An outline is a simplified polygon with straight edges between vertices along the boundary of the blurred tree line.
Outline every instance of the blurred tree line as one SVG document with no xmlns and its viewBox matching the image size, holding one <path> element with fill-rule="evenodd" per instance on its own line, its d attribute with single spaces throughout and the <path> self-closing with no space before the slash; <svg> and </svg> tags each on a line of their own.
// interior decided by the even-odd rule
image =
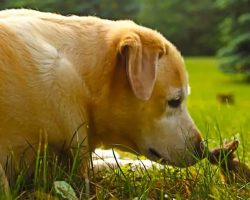
<svg viewBox="0 0 250 200">
<path fill-rule="evenodd" d="M 159 31 L 178 47 L 184 55 L 214 55 L 219 47 L 219 41 L 217 25 L 222 18 L 222 16 L 212 0 L 184 0 L 169 0 L 165 1 L 159 0 L 4 0 L 4 3 L 0 4 L 2 8 L 9 8 L 18 7 L 31 8 L 43 11 L 57 12 L 63 14 L 92 15 L 110 19 L 132 19 L 138 23 L 157 30 Z"/>
<path fill-rule="evenodd" d="M 220 68 L 227 72 L 244 72 L 250 75 L 250 7 L 250 0 L 182 0 L 91 0 L 0 0 L 0 9 L 11 8 L 31 8 L 39 10 L 59 13 L 63 14 L 92 15 L 110 19 L 131 19 L 142 25 L 158 30 L 168 39 L 176 45 L 183 55 L 215 55 L 218 51 L 223 60 Z"/>
<path fill-rule="evenodd" d="M 246 78 L 250 81 L 250 0 L 218 0 L 220 9 L 227 11 L 225 18 L 220 24 L 222 47 L 218 53 L 221 59 L 221 63 L 220 67 L 222 71 L 229 73 L 239 73 L 244 74 Z"/>
</svg>

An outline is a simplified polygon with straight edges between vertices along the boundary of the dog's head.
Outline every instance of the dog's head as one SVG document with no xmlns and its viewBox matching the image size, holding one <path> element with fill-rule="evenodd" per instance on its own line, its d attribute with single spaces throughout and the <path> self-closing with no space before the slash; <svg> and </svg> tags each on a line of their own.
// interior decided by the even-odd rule
<svg viewBox="0 0 250 200">
<path fill-rule="evenodd" d="M 115 66 L 110 74 L 110 81 L 109 88 L 104 98 L 100 96 L 101 101 L 97 103 L 92 114 L 93 118 L 94 134 L 93 143 L 97 143 L 110 146 L 114 145 L 123 149 L 137 152 L 144 155 L 152 160 L 160 160 L 164 163 L 182 167 L 194 164 L 202 154 L 203 150 L 202 140 L 199 132 L 188 113 L 186 106 L 186 102 L 188 91 L 188 82 L 183 59 L 174 46 L 158 33 L 146 28 L 135 26 L 136 28 L 127 29 L 120 31 L 115 35 L 117 36 L 114 43 L 115 47 L 112 51 L 115 61 Z"/>
</svg>

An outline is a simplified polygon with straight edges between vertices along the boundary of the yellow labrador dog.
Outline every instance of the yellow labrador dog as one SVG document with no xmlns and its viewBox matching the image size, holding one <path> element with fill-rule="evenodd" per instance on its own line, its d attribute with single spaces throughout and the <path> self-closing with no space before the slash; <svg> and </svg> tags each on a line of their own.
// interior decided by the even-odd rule
<svg viewBox="0 0 250 200">
<path fill-rule="evenodd" d="M 63 16 L 54 14 L 22 9 L 0 11 L 0 157 L 0 161 L 3 166 L 8 162 L 9 154 L 13 155 L 15 163 L 25 160 L 28 164 L 34 160 L 34 154 L 31 149 L 38 147 L 39 141 L 45 135 L 48 143 L 54 152 L 59 152 L 62 146 L 84 144 L 86 148 L 92 150 L 99 146 L 115 146 L 142 154 L 152 160 L 159 160 L 163 163 L 182 167 L 194 164 L 197 160 L 194 155 L 201 156 L 203 149 L 202 140 L 200 134 L 188 113 L 185 103 L 188 91 L 188 82 L 182 57 L 176 48 L 158 32 L 138 25 L 131 21 L 112 21 L 93 17 Z"/>
</svg>

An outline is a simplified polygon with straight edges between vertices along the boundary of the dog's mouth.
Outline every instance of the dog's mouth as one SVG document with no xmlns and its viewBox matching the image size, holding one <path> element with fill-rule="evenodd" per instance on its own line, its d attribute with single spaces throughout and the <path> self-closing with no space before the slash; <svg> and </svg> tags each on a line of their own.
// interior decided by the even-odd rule
<svg viewBox="0 0 250 200">
<path fill-rule="evenodd" d="M 155 157 L 159 159 L 162 158 L 160 154 L 154 149 L 153 148 L 149 148 L 149 153 Z"/>
<path fill-rule="evenodd" d="M 148 154 L 150 159 L 164 165 L 170 165 L 183 168 L 183 167 L 187 167 L 193 165 L 197 162 L 198 159 L 188 159 L 184 157 L 180 156 L 182 155 L 177 153 L 177 154 L 174 156 L 178 158 L 175 162 L 168 159 L 161 155 L 158 151 L 153 148 L 149 148 L 148 150 Z"/>
<path fill-rule="evenodd" d="M 154 159 L 152 160 L 154 160 L 160 163 L 161 164 L 170 164 L 172 163 L 168 160 L 164 158 L 162 157 L 164 156 L 160 156 L 162 155 L 154 149 L 153 148 L 149 148 L 148 152 L 149 152 L 150 157 Z"/>
</svg>

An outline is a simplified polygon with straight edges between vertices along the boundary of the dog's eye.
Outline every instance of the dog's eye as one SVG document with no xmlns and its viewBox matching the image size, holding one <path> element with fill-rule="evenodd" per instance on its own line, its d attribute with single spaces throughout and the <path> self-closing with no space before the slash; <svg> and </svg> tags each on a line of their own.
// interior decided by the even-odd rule
<svg viewBox="0 0 250 200">
<path fill-rule="evenodd" d="M 168 101 L 167 103 L 170 107 L 175 108 L 179 107 L 181 103 L 181 99 L 180 98 L 178 99 L 173 99 Z"/>
</svg>

